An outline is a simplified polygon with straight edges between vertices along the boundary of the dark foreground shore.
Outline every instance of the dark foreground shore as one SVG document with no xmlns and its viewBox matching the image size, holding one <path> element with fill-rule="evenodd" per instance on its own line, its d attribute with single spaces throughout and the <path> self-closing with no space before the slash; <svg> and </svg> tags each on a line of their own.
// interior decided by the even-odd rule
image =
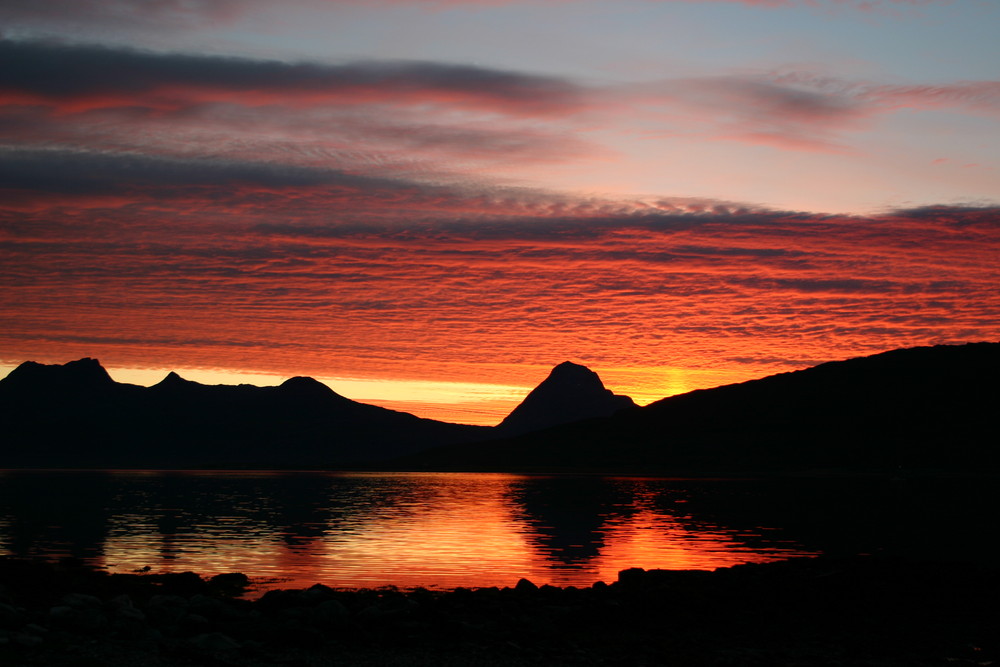
<svg viewBox="0 0 1000 667">
<path fill-rule="evenodd" d="M 709 572 L 625 570 L 617 581 L 584 589 L 540 587 L 523 580 L 511 589 L 459 589 L 447 592 L 378 590 L 340 591 L 318 585 L 302 590 L 271 591 L 254 601 L 239 599 L 247 579 L 237 574 L 204 579 L 194 574 L 109 574 L 75 565 L 0 559 L 0 665 L 101 667 L 132 664 L 150 667 L 181 665 L 307 667 L 341 665 L 619 665 L 834 666 L 1000 665 L 1000 569 L 963 564 L 953 565 L 860 557 L 799 559 L 763 565 L 746 565 Z"/>
</svg>

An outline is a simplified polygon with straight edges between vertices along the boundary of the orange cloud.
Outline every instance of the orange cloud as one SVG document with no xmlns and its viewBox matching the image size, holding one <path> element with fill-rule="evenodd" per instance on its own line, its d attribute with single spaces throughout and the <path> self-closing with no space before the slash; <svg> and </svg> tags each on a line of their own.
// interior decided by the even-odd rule
<svg viewBox="0 0 1000 667">
<path fill-rule="evenodd" d="M 0 336 L 8 360 L 64 360 L 90 353 L 113 365 L 235 368 L 288 375 L 402 378 L 531 385 L 539 370 L 570 357 L 628 379 L 627 369 L 645 369 L 642 386 L 615 386 L 616 391 L 652 394 L 649 377 L 657 368 L 686 369 L 710 383 L 714 371 L 730 381 L 894 347 L 1000 337 L 995 252 L 1000 240 L 996 209 L 928 208 L 865 218 L 703 208 L 701 213 L 655 212 L 622 204 L 617 215 L 597 214 L 600 204 L 561 207 L 561 213 L 545 214 L 545 200 L 492 210 L 455 199 L 423 200 L 414 192 L 400 191 L 393 205 L 380 204 L 381 217 L 368 217 L 365 197 L 351 216 L 351 196 L 324 201 L 321 191 L 308 194 L 316 208 L 274 208 L 282 199 L 267 199 L 267 213 L 227 212 L 227 200 L 187 201 L 183 211 L 132 203 L 119 208 L 56 210 L 4 219 L 4 289 L 0 304 L 9 324 Z M 413 210 L 427 210 L 428 216 L 412 223 Z M 236 200 L 253 196 L 250 190 L 233 195 Z M 300 218 L 283 222 L 286 211 Z"/>
</svg>

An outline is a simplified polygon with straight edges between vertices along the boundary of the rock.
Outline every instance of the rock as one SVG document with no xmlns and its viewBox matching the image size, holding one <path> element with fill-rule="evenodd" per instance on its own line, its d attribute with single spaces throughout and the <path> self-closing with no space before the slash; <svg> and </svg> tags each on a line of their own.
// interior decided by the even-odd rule
<svg viewBox="0 0 1000 667">
<path fill-rule="evenodd" d="M 188 606 L 189 611 L 200 615 L 212 620 L 227 616 L 228 608 L 226 604 L 220 600 L 203 594 L 194 595 L 189 601 Z"/>
<path fill-rule="evenodd" d="M 135 605 L 131 597 L 127 594 L 121 594 L 110 599 L 107 604 L 111 609 L 116 609 L 124 607 L 135 608 Z"/>
<path fill-rule="evenodd" d="M 14 644 L 29 648 L 37 647 L 43 643 L 43 638 L 38 635 L 26 632 L 15 632 L 10 636 L 9 641 Z"/>
<path fill-rule="evenodd" d="M 131 608 L 124 608 L 117 610 L 111 620 L 111 629 L 114 634 L 118 636 L 130 639 L 142 639 L 148 637 L 151 631 L 150 627 L 146 623 L 145 616 L 139 609 Z"/>
<path fill-rule="evenodd" d="M 271 627 L 268 632 L 268 639 L 273 642 L 297 647 L 316 646 L 320 645 L 324 642 L 325 636 L 315 629 L 304 624 L 301 620 L 293 618 L 286 618 Z"/>
<path fill-rule="evenodd" d="M 187 571 L 178 573 L 167 573 L 151 575 L 147 575 L 146 578 L 160 584 L 163 594 L 188 597 L 198 593 L 206 592 L 208 585 L 197 573 Z"/>
<path fill-rule="evenodd" d="M 58 605 L 49 609 L 48 617 L 53 626 L 74 632 L 81 632 L 88 633 L 100 630 L 108 624 L 108 620 L 101 610 L 92 606 L 80 607 L 74 607 L 67 605 Z"/>
<path fill-rule="evenodd" d="M 337 593 L 331 588 L 322 584 L 316 584 L 303 591 L 298 595 L 303 604 L 312 605 L 319 604 L 325 601 L 331 600 Z"/>
<path fill-rule="evenodd" d="M 23 611 L 12 605 L 0 602 L 0 627 L 12 628 L 20 626 L 24 622 L 25 618 Z"/>
<path fill-rule="evenodd" d="M 297 621 L 300 621 L 306 618 L 309 614 L 309 609 L 301 606 L 296 606 L 294 607 L 289 607 L 279 610 L 278 615 L 282 618 L 289 619 L 293 619 Z"/>
<path fill-rule="evenodd" d="M 538 591 L 538 586 L 529 580 L 525 578 L 521 578 L 517 583 L 514 588 L 514 590 L 520 593 L 533 593 Z"/>
<path fill-rule="evenodd" d="M 180 620 L 180 624 L 183 629 L 188 632 L 204 632 L 211 629 L 211 624 L 207 618 L 199 614 L 193 613 L 188 613 Z"/>
<path fill-rule="evenodd" d="M 311 617 L 312 621 L 317 625 L 322 627 L 326 626 L 339 627 L 347 624 L 350 618 L 350 613 L 346 606 L 336 600 L 328 600 L 319 604 L 312 610 Z"/>
<path fill-rule="evenodd" d="M 402 595 L 395 595 L 383 599 L 361 610 L 358 615 L 358 620 L 367 624 L 393 622 L 409 615 L 419 607 L 417 603 Z"/>
<path fill-rule="evenodd" d="M 59 604 L 77 609 L 92 608 L 98 608 L 102 606 L 101 600 L 96 596 L 80 593 L 71 593 L 64 596 L 60 599 Z"/>
<path fill-rule="evenodd" d="M 646 569 L 636 567 L 620 571 L 618 574 L 618 581 L 622 586 L 631 587 L 641 586 L 646 579 Z"/>
<path fill-rule="evenodd" d="M 146 624 L 145 620 L 141 620 L 137 618 L 130 618 L 126 616 L 117 616 L 111 620 L 111 629 L 116 637 L 133 640 L 140 640 L 149 639 L 155 631 Z"/>
<path fill-rule="evenodd" d="M 241 644 L 232 638 L 220 632 L 213 632 L 200 634 L 190 639 L 187 643 L 191 646 L 199 650 L 208 652 L 227 651 L 237 650 L 241 648 Z"/>
<path fill-rule="evenodd" d="M 486 587 L 474 589 L 473 596 L 479 600 L 493 600 L 499 598 L 501 591 L 498 587 L 495 586 L 491 587 Z"/>
<path fill-rule="evenodd" d="M 42 626 L 35 623 L 30 623 L 24 626 L 23 630 L 30 633 L 40 635 L 44 635 L 49 632 L 48 628 Z"/>
<path fill-rule="evenodd" d="M 146 613 L 152 622 L 160 624 L 175 624 L 186 614 L 188 605 L 187 600 L 179 596 L 158 594 L 151 597 L 146 606 Z"/>
<path fill-rule="evenodd" d="M 129 621 L 144 622 L 146 619 L 146 614 L 140 609 L 134 606 L 132 599 L 128 595 L 124 594 L 111 599 L 108 603 L 108 608 L 111 610 L 113 619 L 123 619 Z"/>
<path fill-rule="evenodd" d="M 543 584 L 539 589 L 539 591 L 549 597 L 556 597 L 561 596 L 564 592 L 562 588 L 556 587 L 549 584 Z"/>
<path fill-rule="evenodd" d="M 301 603 L 298 594 L 301 592 L 297 590 L 285 590 L 277 589 L 268 591 L 256 601 L 256 605 L 267 610 L 277 610 L 299 606 Z"/>
<path fill-rule="evenodd" d="M 210 588 L 224 595 L 237 596 L 243 594 L 250 584 L 248 576 L 239 572 L 219 574 L 212 577 L 208 581 Z"/>
</svg>

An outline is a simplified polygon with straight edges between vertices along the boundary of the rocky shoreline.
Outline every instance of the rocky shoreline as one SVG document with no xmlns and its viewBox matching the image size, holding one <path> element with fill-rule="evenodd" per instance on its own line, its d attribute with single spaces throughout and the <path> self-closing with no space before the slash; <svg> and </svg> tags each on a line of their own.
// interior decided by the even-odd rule
<svg viewBox="0 0 1000 667">
<path fill-rule="evenodd" d="M 869 557 L 836 558 L 819 557 L 706 571 L 624 570 L 616 581 L 585 588 L 538 586 L 524 579 L 514 588 L 457 589 L 452 591 L 337 590 L 318 584 L 306 589 L 269 591 L 256 600 L 241 599 L 249 580 L 238 572 L 205 579 L 195 574 L 110 574 L 67 561 L 59 564 L 0 558 L 0 665 L 28 667 L 179 666 L 311 667 L 341 665 L 525 665 L 834 666 L 1000 665 L 1000 569 L 981 565 L 929 563 Z"/>
</svg>

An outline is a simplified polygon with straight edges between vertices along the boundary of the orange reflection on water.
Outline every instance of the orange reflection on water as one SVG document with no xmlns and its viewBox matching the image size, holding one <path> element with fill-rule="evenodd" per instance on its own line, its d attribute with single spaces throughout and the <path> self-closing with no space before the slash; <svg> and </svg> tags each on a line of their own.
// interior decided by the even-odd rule
<svg viewBox="0 0 1000 667">
<path fill-rule="evenodd" d="M 233 500 L 231 515 L 185 523 L 184 507 L 169 508 L 180 527 L 166 531 L 154 511 L 137 507 L 111 516 L 102 555 L 94 563 L 119 572 L 149 567 L 155 572 L 194 570 L 206 576 L 235 570 L 270 581 L 264 587 L 305 587 L 319 582 L 336 587 L 459 587 L 513 586 L 523 576 L 539 584 L 587 586 L 599 580 L 614 581 L 619 571 L 628 568 L 707 569 L 801 554 L 792 544 L 750 548 L 739 532 L 670 513 L 671 504 L 653 502 L 671 483 L 661 480 L 589 479 L 581 489 L 593 489 L 593 496 L 566 504 L 566 488 L 551 480 L 503 474 L 356 474 L 309 478 L 319 497 L 307 518 L 282 527 L 289 508 L 264 495 L 252 512 L 240 510 L 253 499 L 243 495 Z M 256 478 L 254 490 L 272 489 L 274 481 L 296 484 L 295 477 Z M 549 512 L 547 503 L 559 506 L 558 512 Z"/>
<path fill-rule="evenodd" d="M 696 533 L 671 518 L 658 516 L 649 511 L 642 511 L 628 523 L 616 527 L 601 560 L 600 569 L 601 576 L 613 581 L 621 570 L 636 566 L 675 570 L 694 569 L 708 570 L 743 563 L 771 560 L 775 557 L 748 551 L 723 531 Z"/>
</svg>

